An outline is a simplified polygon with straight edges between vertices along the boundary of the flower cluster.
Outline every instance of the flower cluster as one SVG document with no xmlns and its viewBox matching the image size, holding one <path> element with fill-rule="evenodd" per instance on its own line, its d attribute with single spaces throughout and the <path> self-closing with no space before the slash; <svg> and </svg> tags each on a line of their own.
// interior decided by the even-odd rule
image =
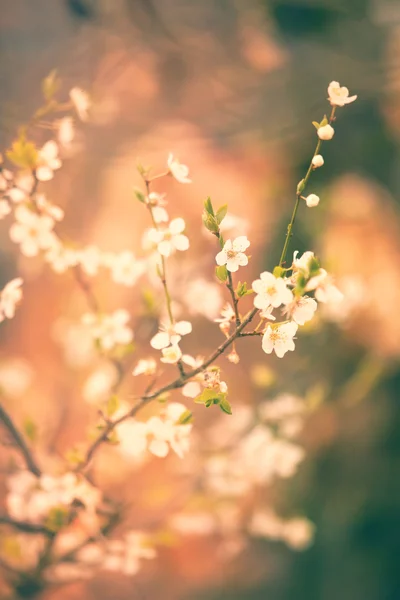
<svg viewBox="0 0 400 600">
<path fill-rule="evenodd" d="M 44 475 L 37 477 L 28 471 L 20 471 L 9 477 L 7 482 L 8 492 L 6 499 L 7 510 L 10 516 L 19 521 L 26 521 L 37 524 L 42 524 L 52 529 L 60 527 L 68 523 L 74 516 L 74 512 L 79 508 L 86 517 L 85 521 L 92 532 L 98 529 L 98 520 L 96 511 L 102 500 L 102 496 L 99 490 L 90 484 L 84 479 L 71 472 L 60 476 Z M 82 513 L 79 518 L 82 520 Z"/>
<path fill-rule="evenodd" d="M 158 457 L 164 457 L 168 455 L 170 449 L 181 458 L 187 453 L 190 443 L 190 434 L 192 427 L 191 423 L 186 423 L 184 417 L 187 412 L 186 408 L 182 403 L 173 402 L 168 404 L 163 412 L 158 416 L 153 416 L 146 422 L 141 422 L 132 418 L 127 420 L 117 427 L 117 433 L 120 440 L 120 450 L 125 455 L 137 459 L 141 459 L 147 450 L 152 454 Z"/>
</svg>

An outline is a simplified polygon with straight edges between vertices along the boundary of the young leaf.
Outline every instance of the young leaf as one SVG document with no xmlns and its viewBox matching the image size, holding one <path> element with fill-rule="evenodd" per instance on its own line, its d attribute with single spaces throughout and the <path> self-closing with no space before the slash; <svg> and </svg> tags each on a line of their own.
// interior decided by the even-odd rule
<svg viewBox="0 0 400 600">
<path fill-rule="evenodd" d="M 214 212 L 211 200 L 211 198 L 209 197 L 205 200 L 204 205 L 204 206 L 206 213 L 212 216 L 214 216 Z"/>
<path fill-rule="evenodd" d="M 225 265 L 221 265 L 223 266 L 217 266 L 215 270 L 216 275 L 220 282 L 226 282 L 228 275 L 227 269 Z"/>
<path fill-rule="evenodd" d="M 118 398 L 115 394 L 110 397 L 110 398 L 107 403 L 106 408 L 106 412 L 109 417 L 113 416 L 118 409 L 120 405 L 120 403 Z"/>
<path fill-rule="evenodd" d="M 37 424 L 33 421 L 31 417 L 27 417 L 24 421 L 23 426 L 24 432 L 26 436 L 31 442 L 35 442 L 37 440 L 38 434 L 38 429 Z"/>
<path fill-rule="evenodd" d="M 279 266 L 276 266 L 273 271 L 273 275 L 277 278 L 279 278 L 284 277 L 286 270 L 283 268 Z"/>
<path fill-rule="evenodd" d="M 222 411 L 226 413 L 227 414 L 232 414 L 232 410 L 231 406 L 229 402 L 226 398 L 226 396 L 220 401 L 219 405 Z"/>
<path fill-rule="evenodd" d="M 134 188 L 134 190 L 133 190 L 136 197 L 140 202 L 145 203 L 146 201 L 144 193 L 139 189 L 138 188 Z"/>
<path fill-rule="evenodd" d="M 187 424 L 191 422 L 193 418 L 193 415 L 191 411 L 190 410 L 186 410 L 179 418 L 178 420 L 178 424 Z"/>
<path fill-rule="evenodd" d="M 316 121 L 313 121 L 312 123 L 317 130 L 319 129 L 320 125 L 320 123 Z"/>
<path fill-rule="evenodd" d="M 13 142 L 11 149 L 6 152 L 7 158 L 15 165 L 19 167 L 30 169 L 36 168 L 38 160 L 38 154 L 34 143 L 27 141 L 24 134 L 21 134 L 19 138 Z"/>
<path fill-rule="evenodd" d="M 42 82 L 42 92 L 45 100 L 50 101 L 56 93 L 60 87 L 61 81 L 57 76 L 57 72 L 54 68 L 49 74 Z"/>
<path fill-rule="evenodd" d="M 225 217 L 227 213 L 228 209 L 228 205 L 226 204 L 219 208 L 216 214 L 216 220 L 218 224 L 219 225 Z"/>
</svg>

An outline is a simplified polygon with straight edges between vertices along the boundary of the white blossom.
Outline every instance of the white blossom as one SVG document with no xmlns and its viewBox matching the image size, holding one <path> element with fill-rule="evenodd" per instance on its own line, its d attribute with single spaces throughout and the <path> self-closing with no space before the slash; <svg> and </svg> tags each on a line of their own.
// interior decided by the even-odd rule
<svg viewBox="0 0 400 600">
<path fill-rule="evenodd" d="M 254 307 L 264 310 L 270 306 L 274 307 L 278 307 L 283 304 L 287 304 L 291 302 L 293 298 L 293 295 L 286 282 L 283 278 L 278 278 L 269 272 L 262 272 L 259 279 L 253 281 L 252 288 L 256 295 L 254 299 Z"/>
<path fill-rule="evenodd" d="M 58 124 L 58 140 L 62 147 L 68 148 L 71 144 L 75 136 L 74 122 L 72 118 L 67 116 L 61 119 Z"/>
<path fill-rule="evenodd" d="M 181 183 L 191 183 L 191 179 L 188 177 L 189 173 L 189 169 L 186 165 L 182 164 L 174 157 L 171 152 L 168 157 L 167 163 L 169 171 L 176 180 Z"/>
<path fill-rule="evenodd" d="M 68 269 L 77 265 L 79 260 L 79 255 L 77 251 L 64 245 L 59 238 L 56 238 L 53 245 L 45 252 L 45 259 L 56 273 L 65 273 Z"/>
<path fill-rule="evenodd" d="M 123 574 L 131 576 L 137 574 L 140 569 L 140 563 L 142 559 L 153 559 L 156 555 L 156 551 L 150 544 L 145 534 L 138 531 L 131 531 L 125 534 L 124 540 L 112 540 L 107 542 L 106 549 L 106 555 L 102 563 L 102 568 L 115 572 L 122 572 Z"/>
<path fill-rule="evenodd" d="M 311 161 L 314 168 L 318 168 L 323 166 L 324 162 L 322 155 L 318 154 L 312 158 L 312 161 Z"/>
<path fill-rule="evenodd" d="M 41 214 L 44 214 L 50 217 L 55 221 L 61 221 L 64 217 L 64 213 L 63 209 L 49 202 L 46 198 L 44 194 L 37 194 L 35 199 L 37 208 L 38 208 Z"/>
<path fill-rule="evenodd" d="M 10 237 L 13 242 L 19 243 L 22 254 L 29 257 L 37 255 L 41 249 L 48 249 L 57 241 L 53 232 L 54 220 L 50 217 L 45 215 L 41 216 L 33 212 L 24 206 L 21 205 L 16 208 L 15 213 L 16 222 L 10 227 Z"/>
<path fill-rule="evenodd" d="M 180 321 L 173 324 L 167 325 L 162 325 L 159 332 L 151 339 L 150 344 L 153 348 L 160 350 L 167 347 L 171 344 L 178 344 L 182 336 L 191 333 L 192 329 L 191 323 L 187 321 Z"/>
<path fill-rule="evenodd" d="M 318 136 L 321 140 L 326 141 L 331 140 L 333 137 L 335 132 L 333 128 L 330 124 L 326 124 L 326 125 L 319 127 L 317 131 Z"/>
<path fill-rule="evenodd" d="M 317 302 L 312 298 L 306 296 L 302 296 L 294 299 L 292 303 L 289 304 L 285 307 L 284 314 L 291 318 L 293 321 L 299 325 L 304 325 L 308 321 L 312 319 L 317 308 Z"/>
<path fill-rule="evenodd" d="M 114 364 L 109 362 L 105 362 L 95 369 L 86 380 L 83 387 L 82 394 L 84 400 L 90 404 L 97 404 L 105 401 L 110 397 L 113 388 L 118 378 L 118 372 Z"/>
<path fill-rule="evenodd" d="M 32 174 L 33 173 L 21 172 L 15 176 L 13 186 L 7 192 L 7 196 L 11 201 L 15 203 L 19 203 L 26 200 L 31 194 L 35 184 L 35 180 Z M 10 173 L 10 174 L 12 178 L 12 174 Z"/>
<path fill-rule="evenodd" d="M 153 375 L 156 371 L 157 365 L 156 361 L 152 358 L 147 359 L 140 359 L 132 372 L 133 376 L 145 375 L 150 376 L 148 375 Z"/>
<path fill-rule="evenodd" d="M 268 326 L 263 336 L 262 343 L 262 347 L 263 351 L 269 354 L 275 351 L 275 354 L 281 359 L 287 351 L 292 351 L 296 348 L 293 339 L 297 331 L 298 325 L 293 322 L 289 323 L 285 323 L 274 327 Z"/>
<path fill-rule="evenodd" d="M 93 245 L 89 245 L 81 250 L 77 251 L 77 255 L 79 264 L 86 275 L 91 276 L 95 276 L 98 272 L 103 260 L 103 256 L 101 251 L 98 247 Z"/>
<path fill-rule="evenodd" d="M 341 87 L 339 83 L 333 80 L 328 87 L 328 99 L 332 106 L 337 106 L 342 107 L 345 105 L 355 101 L 357 99 L 357 95 L 351 96 L 350 98 L 348 88 L 344 87 Z"/>
<path fill-rule="evenodd" d="M 77 87 L 75 87 L 70 90 L 69 95 L 77 114 L 81 121 L 87 121 L 89 114 L 89 110 L 91 106 L 91 102 L 88 95 L 85 91 Z"/>
<path fill-rule="evenodd" d="M 86 313 L 82 318 L 82 323 L 88 327 L 94 340 L 100 343 L 103 350 L 110 350 L 119 344 L 126 345 L 130 343 L 133 339 L 133 331 L 126 325 L 130 319 L 130 314 L 125 309 L 119 309 L 110 314 L 103 314 L 99 315 L 91 313 Z"/>
<path fill-rule="evenodd" d="M 54 175 L 54 171 L 60 168 L 62 164 L 58 156 L 58 144 L 53 140 L 49 140 L 51 141 L 46 142 L 43 147 L 39 150 L 38 155 L 39 164 L 35 171 L 36 177 L 39 181 L 48 181 L 52 179 Z"/>
<path fill-rule="evenodd" d="M 187 411 L 186 407 L 182 404 L 174 402 L 167 405 L 166 410 L 162 413 L 160 417 L 151 417 L 146 424 L 149 440 L 148 448 L 151 453 L 159 457 L 165 457 L 168 453 L 170 448 L 182 459 L 184 455 L 188 450 L 190 442 L 189 437 L 192 428 L 192 424 L 183 424 L 179 423 L 179 418 Z"/>
<path fill-rule="evenodd" d="M 189 239 L 182 233 L 185 228 L 185 221 L 181 218 L 177 218 L 172 220 L 167 228 L 163 229 L 150 229 L 147 234 L 148 238 L 155 246 L 161 255 L 167 257 L 176 250 L 183 251 L 187 250 L 189 247 Z"/>
<path fill-rule="evenodd" d="M 204 278 L 199 278 L 186 282 L 183 291 L 184 301 L 191 315 L 199 314 L 213 321 L 221 309 L 223 302 L 223 297 L 221 291 L 221 286 L 215 283 L 210 282 Z"/>
<path fill-rule="evenodd" d="M 245 250 L 251 245 L 246 236 L 238 236 L 233 242 L 229 238 L 225 243 L 223 249 L 216 255 L 216 262 L 218 266 L 226 265 L 227 270 L 231 272 L 237 272 L 240 266 L 244 266 L 248 264 L 248 258 L 245 253 Z"/>
<path fill-rule="evenodd" d="M 162 355 L 161 361 L 167 364 L 175 364 L 179 361 L 182 356 L 182 352 L 177 344 L 174 344 L 170 346 L 162 349 Z"/>
<path fill-rule="evenodd" d="M 4 320 L 5 318 L 10 319 L 14 317 L 17 305 L 19 304 L 22 299 L 22 291 L 21 287 L 23 282 L 22 278 L 15 278 L 6 284 L 2 291 L 0 293 L 0 322 Z"/>
<path fill-rule="evenodd" d="M 130 251 L 124 251 L 120 253 L 112 256 L 105 261 L 110 270 L 112 280 L 117 283 L 130 287 L 134 286 L 139 277 L 142 275 L 145 269 L 145 265 L 143 261 L 136 259 L 135 255 Z"/>
<path fill-rule="evenodd" d="M 309 194 L 305 199 L 307 207 L 315 207 L 319 204 L 320 200 L 319 196 L 315 194 Z"/>
</svg>

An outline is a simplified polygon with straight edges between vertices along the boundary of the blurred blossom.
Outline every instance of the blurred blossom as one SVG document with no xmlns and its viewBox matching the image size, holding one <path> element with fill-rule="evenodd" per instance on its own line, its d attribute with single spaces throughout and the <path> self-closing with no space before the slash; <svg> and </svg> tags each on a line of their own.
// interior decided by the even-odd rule
<svg viewBox="0 0 400 600">
<path fill-rule="evenodd" d="M 118 379 L 118 371 L 114 364 L 108 362 L 104 362 L 93 371 L 86 380 L 83 386 L 82 395 L 85 401 L 92 405 L 106 401 L 111 395 L 113 387 Z"/>
<path fill-rule="evenodd" d="M 185 284 L 184 293 L 184 300 L 188 310 L 191 315 L 199 314 L 210 320 L 214 320 L 221 310 L 223 302 L 223 297 L 220 285 L 211 282 L 203 278 L 199 278 L 191 280 Z"/>
<path fill-rule="evenodd" d="M 271 511 L 265 510 L 263 511 L 258 511 L 254 513 L 249 527 L 250 534 L 256 537 L 263 537 L 274 540 L 280 540 L 284 542 L 293 549 L 298 550 L 302 550 L 310 546 L 313 541 L 315 528 L 313 524 L 306 519 L 296 518 L 285 521 Z"/>
<path fill-rule="evenodd" d="M 53 339 L 59 344 L 63 351 L 64 359 L 68 365 L 74 368 L 81 368 L 89 365 L 97 356 L 93 343 L 93 339 L 91 333 L 85 325 L 68 320 L 64 318 L 60 318 L 53 324 L 52 335 Z"/>
<path fill-rule="evenodd" d="M 29 362 L 22 358 L 18 357 L 8 358 L 0 362 L 0 390 L 5 396 L 10 398 L 15 399 L 23 395 L 28 389 L 32 383 L 34 375 L 34 371 Z"/>
<path fill-rule="evenodd" d="M 176 180 L 181 183 L 191 183 L 191 179 L 188 177 L 189 173 L 189 168 L 185 165 L 179 162 L 178 159 L 174 158 L 173 154 L 169 154 L 167 163 L 169 171 Z"/>
</svg>

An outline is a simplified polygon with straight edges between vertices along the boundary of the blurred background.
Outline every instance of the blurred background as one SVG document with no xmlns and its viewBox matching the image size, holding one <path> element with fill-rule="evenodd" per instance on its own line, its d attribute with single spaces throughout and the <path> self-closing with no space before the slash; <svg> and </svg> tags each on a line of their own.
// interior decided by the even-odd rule
<svg viewBox="0 0 400 600">
<path fill-rule="evenodd" d="M 245 556 L 223 566 L 205 541 L 163 551 L 152 576 L 130 580 L 106 578 L 57 590 L 57 598 L 220 600 L 398 600 L 400 596 L 400 433 L 400 370 L 398 360 L 400 353 L 400 2 L 396 0 L 81 0 L 0 0 L 0 121 L 1 149 L 7 148 L 19 127 L 40 103 L 40 80 L 57 67 L 66 92 L 75 85 L 88 90 L 94 99 L 93 119 L 78 138 L 79 148 L 49 186 L 49 197 L 66 210 L 63 233 L 85 245 L 94 242 L 106 250 L 132 249 L 139 253 L 145 217 L 132 202 L 132 187 L 141 183 L 135 169 L 138 160 L 162 170 L 170 150 L 191 168 L 192 186 L 180 186 L 169 181 L 157 191 L 168 191 L 171 216 L 184 216 L 201 276 L 211 277 L 214 251 L 206 237 L 199 236 L 202 201 L 209 194 L 217 205 L 227 202 L 233 214 L 244 219 L 253 255 L 248 278 L 277 264 L 297 182 L 303 177 L 316 141 L 311 121 L 320 120 L 328 109 L 326 87 L 333 79 L 347 86 L 359 100 L 338 111 L 335 139 L 324 147 L 325 166 L 314 174 L 308 190 L 321 195 L 321 204 L 315 211 L 301 210 L 291 249 L 314 249 L 348 298 L 345 309 L 326 314 L 300 334 L 295 353 L 279 361 L 248 345 L 238 369 L 226 367 L 233 407 L 236 396 L 254 401 L 283 390 L 312 398 L 320 405 L 305 429 L 303 442 L 309 455 L 296 477 L 277 491 L 281 507 L 304 514 L 317 525 L 316 541 L 311 548 L 299 554 L 276 542 L 255 542 Z M 38 261 L 19 258 L 3 227 L 0 245 L 1 282 L 10 280 L 18 269 L 28 281 L 18 318 L 1 331 L 1 358 L 26 361 L 35 374 L 34 391 L 18 400 L 12 410 L 22 419 L 33 418 L 42 424 L 42 435 L 62 453 L 72 442 L 71 433 L 84 435 L 88 410 L 74 394 L 54 336 L 54 323 L 61 310 L 76 318 L 85 306 L 71 279 L 55 276 Z M 101 296 L 109 308 L 140 303 L 138 291 L 115 290 L 100 281 Z M 210 325 L 187 350 L 205 353 L 218 341 L 218 332 Z M 251 366 L 267 364 L 273 375 L 265 381 L 242 381 Z M 191 271 L 182 258 L 173 274 L 183 286 Z M 150 331 L 144 326 L 143 341 Z"/>
</svg>

